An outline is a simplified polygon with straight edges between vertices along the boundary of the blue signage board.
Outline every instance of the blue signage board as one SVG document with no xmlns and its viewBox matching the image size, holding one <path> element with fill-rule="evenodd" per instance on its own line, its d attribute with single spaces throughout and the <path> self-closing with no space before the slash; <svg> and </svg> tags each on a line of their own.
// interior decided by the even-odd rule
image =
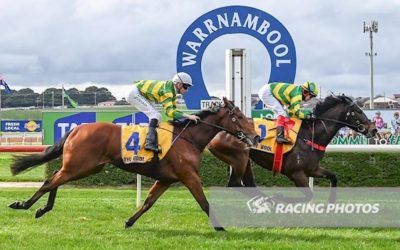
<svg viewBox="0 0 400 250">
<path fill-rule="evenodd" d="M 51 144 L 57 141 L 61 138 L 68 132 L 76 127 L 81 124 L 84 124 L 98 122 L 111 122 L 115 124 L 122 125 L 148 123 L 148 118 L 143 112 L 138 112 L 127 115 L 117 112 L 118 113 L 85 112 L 79 112 L 81 113 L 63 114 L 61 115 L 62 117 L 57 118 L 52 121 L 46 119 L 47 123 L 53 123 L 52 128 L 54 129 L 54 133 L 49 133 L 52 131 L 46 131 L 48 134 L 45 135 L 45 143 L 49 143 Z M 48 137 L 53 138 L 52 142 L 47 140 Z M 47 116 L 47 114 L 44 115 Z"/>
<path fill-rule="evenodd" d="M 94 112 L 81 112 L 83 113 L 78 113 L 58 119 L 54 122 L 54 142 L 61 138 L 62 137 L 69 131 L 81 124 L 92 123 L 96 122 L 96 113 Z"/>
<path fill-rule="evenodd" d="M 141 112 L 136 112 L 138 113 L 133 113 L 133 114 L 121 117 L 118 118 L 112 121 L 114 123 L 120 125 L 138 124 L 145 123 L 149 123 L 149 119 L 148 118 L 145 114 Z"/>
<path fill-rule="evenodd" d="M 42 130 L 42 121 L 38 120 L 2 120 L 1 123 L 1 131 L 4 132 L 41 132 Z"/>
<path fill-rule="evenodd" d="M 296 52 L 293 40 L 287 29 L 275 18 L 271 15 L 261 10 L 252 7 L 242 6 L 226 6 L 208 12 L 196 19 L 186 30 L 180 40 L 177 52 L 177 72 L 185 72 L 192 76 L 194 86 L 191 89 L 184 97 L 188 109 L 200 109 L 201 100 L 210 100 L 210 96 L 207 90 L 203 79 L 201 67 L 203 54 L 210 43 L 220 36 L 228 34 L 246 34 L 255 38 L 262 43 L 269 54 L 271 64 L 269 82 L 282 82 L 293 83 L 295 78 L 296 68 Z"/>
</svg>

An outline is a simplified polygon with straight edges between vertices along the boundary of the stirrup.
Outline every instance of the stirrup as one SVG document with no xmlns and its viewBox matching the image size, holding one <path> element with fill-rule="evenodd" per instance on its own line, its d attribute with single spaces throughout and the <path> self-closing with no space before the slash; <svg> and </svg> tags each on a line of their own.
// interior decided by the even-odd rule
<svg viewBox="0 0 400 250">
<path fill-rule="evenodd" d="M 161 149 L 157 146 L 159 145 L 154 145 L 154 144 L 147 140 L 145 142 L 145 150 L 151 151 L 155 153 L 160 153 L 161 151 Z"/>
<path fill-rule="evenodd" d="M 146 145 L 145 148 L 145 150 L 151 151 L 155 153 L 161 153 L 161 149 L 157 147 L 155 147 L 152 145 Z"/>
<path fill-rule="evenodd" d="M 276 143 L 283 144 L 291 144 L 293 143 L 289 140 L 283 137 L 284 138 L 277 137 L 276 141 L 278 142 Z"/>
</svg>

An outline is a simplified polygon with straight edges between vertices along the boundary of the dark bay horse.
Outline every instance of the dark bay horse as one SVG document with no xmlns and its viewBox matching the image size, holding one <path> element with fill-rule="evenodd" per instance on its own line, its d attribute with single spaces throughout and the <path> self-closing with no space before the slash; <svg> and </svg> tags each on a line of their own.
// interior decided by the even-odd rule
<svg viewBox="0 0 400 250">
<path fill-rule="evenodd" d="M 158 162 L 124 164 L 121 157 L 121 127 L 111 123 L 92 123 L 78 126 L 52 146 L 46 149 L 43 153 L 16 158 L 11 167 L 11 171 L 15 175 L 30 168 L 62 156 L 62 168 L 44 182 L 43 186 L 29 199 L 25 201 L 16 201 L 9 206 L 14 209 L 28 209 L 45 193 L 50 192 L 47 204 L 36 211 L 36 218 L 40 217 L 53 208 L 57 190 L 59 186 L 67 182 L 85 177 L 101 171 L 105 163 L 110 163 L 119 168 L 156 179 L 142 207 L 125 223 L 125 227 L 131 227 L 142 214 L 146 212 L 169 187 L 173 183 L 180 181 L 188 188 L 205 213 L 209 216 L 209 204 L 204 194 L 199 174 L 200 161 L 201 153 L 214 136 L 222 130 L 239 138 L 249 145 L 257 144 L 259 137 L 251 124 L 241 111 L 224 97 L 224 104 L 209 110 L 204 110 L 196 114 L 202 119 L 197 125 L 189 121 L 182 125 L 174 124 L 174 139 L 178 137 L 164 158 Z M 215 226 L 215 230 L 224 230 L 219 226 Z"/>
<path fill-rule="evenodd" d="M 331 187 L 337 187 L 337 178 L 335 174 L 319 165 L 319 163 L 325 154 L 325 151 L 310 146 L 311 142 L 317 145 L 326 147 L 339 130 L 341 128 L 346 126 L 369 137 L 374 137 L 377 131 L 374 123 L 370 121 L 362 110 L 353 102 L 351 98 L 344 96 L 331 95 L 321 102 L 318 103 L 314 109 L 314 114 L 316 118 L 312 120 L 303 120 L 301 127 L 298 133 L 298 138 L 292 150 L 284 155 L 284 159 L 281 173 L 289 178 L 298 187 L 309 187 L 307 177 L 325 178 L 330 180 Z M 211 152 L 217 157 L 227 163 L 231 166 L 231 173 L 228 185 L 232 187 L 241 186 L 255 187 L 254 177 L 251 168 L 250 158 L 261 167 L 272 170 L 274 155 L 252 148 L 248 148 L 242 143 L 227 133 L 221 132 L 211 141 L 208 147 Z M 312 195 L 310 192 L 305 195 Z"/>
</svg>

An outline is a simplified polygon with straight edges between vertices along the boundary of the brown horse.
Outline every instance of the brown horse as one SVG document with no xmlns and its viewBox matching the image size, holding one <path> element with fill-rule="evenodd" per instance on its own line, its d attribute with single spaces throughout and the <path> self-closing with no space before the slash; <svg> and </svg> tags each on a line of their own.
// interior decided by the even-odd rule
<svg viewBox="0 0 400 250">
<path fill-rule="evenodd" d="M 319 163 L 325 154 L 325 151 L 310 146 L 310 142 L 326 147 L 341 127 L 346 126 L 369 137 L 374 137 L 377 131 L 374 123 L 370 121 L 362 110 L 348 97 L 331 95 L 327 97 L 324 101 L 318 103 L 314 109 L 315 119 L 309 120 L 303 120 L 294 148 L 289 152 L 285 154 L 281 173 L 289 178 L 298 187 L 306 187 L 306 200 L 311 199 L 312 194 L 308 188 L 308 177 L 327 178 L 331 183 L 331 187 L 337 187 L 337 178 L 335 174 L 319 165 Z M 226 133 L 221 132 L 211 141 L 208 147 L 211 152 L 217 157 L 227 163 L 231 166 L 231 173 L 228 186 L 235 187 L 239 186 L 256 187 L 249 158 L 261 167 L 272 170 L 274 155 L 252 148 L 247 148 L 235 138 Z M 332 196 L 329 200 L 333 201 L 336 197 Z"/>
<path fill-rule="evenodd" d="M 40 217 L 53 208 L 58 187 L 66 182 L 79 179 L 101 171 L 105 163 L 110 163 L 122 169 L 156 179 L 143 205 L 125 224 L 126 228 L 131 227 L 142 214 L 146 212 L 169 187 L 173 183 L 180 181 L 188 188 L 205 213 L 209 216 L 209 204 L 204 194 L 199 174 L 200 161 L 201 153 L 214 136 L 222 130 L 239 138 L 249 145 L 257 144 L 259 138 L 252 125 L 246 118 L 241 111 L 224 97 L 224 105 L 215 107 L 209 110 L 203 110 L 197 114 L 201 119 L 198 124 L 193 124 L 187 120 L 184 124 L 174 123 L 174 139 L 177 138 L 175 142 L 164 158 L 158 162 L 124 164 L 121 157 L 121 127 L 111 123 L 96 123 L 81 125 L 74 129 L 54 145 L 46 149 L 44 153 L 16 158 L 11 168 L 13 175 L 17 174 L 27 169 L 62 156 L 62 168 L 44 182 L 43 186 L 29 199 L 25 201 L 16 201 L 9 206 L 14 209 L 28 209 L 45 193 L 50 192 L 47 204 L 36 212 L 36 218 Z M 215 230 L 224 230 L 219 226 L 215 226 Z"/>
</svg>

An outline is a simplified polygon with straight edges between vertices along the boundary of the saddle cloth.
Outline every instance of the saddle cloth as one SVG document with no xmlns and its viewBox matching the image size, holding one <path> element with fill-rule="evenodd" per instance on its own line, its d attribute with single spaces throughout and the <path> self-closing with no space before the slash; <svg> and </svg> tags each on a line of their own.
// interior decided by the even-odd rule
<svg viewBox="0 0 400 250">
<path fill-rule="evenodd" d="M 144 145 L 148 129 L 148 126 L 132 125 L 127 126 L 122 126 L 121 131 L 121 154 L 124 164 L 135 163 L 143 163 L 151 161 L 154 155 L 152 151 L 145 150 Z M 160 160 L 163 158 L 171 147 L 173 136 L 173 126 L 167 123 L 161 123 L 157 129 L 158 137 L 158 142 L 161 146 L 161 153 L 158 154 Z"/>
<path fill-rule="evenodd" d="M 274 154 L 276 150 L 276 137 L 277 133 L 276 128 L 276 120 L 269 120 L 258 118 L 253 118 L 255 129 L 261 140 L 255 149 L 263 151 L 269 153 Z M 297 138 L 297 134 L 301 126 L 302 120 L 294 118 L 290 118 L 290 121 L 286 123 L 285 128 L 285 134 L 286 138 L 287 138 L 293 142 L 293 144 L 283 144 L 283 153 L 287 153 L 293 148 Z"/>
</svg>

